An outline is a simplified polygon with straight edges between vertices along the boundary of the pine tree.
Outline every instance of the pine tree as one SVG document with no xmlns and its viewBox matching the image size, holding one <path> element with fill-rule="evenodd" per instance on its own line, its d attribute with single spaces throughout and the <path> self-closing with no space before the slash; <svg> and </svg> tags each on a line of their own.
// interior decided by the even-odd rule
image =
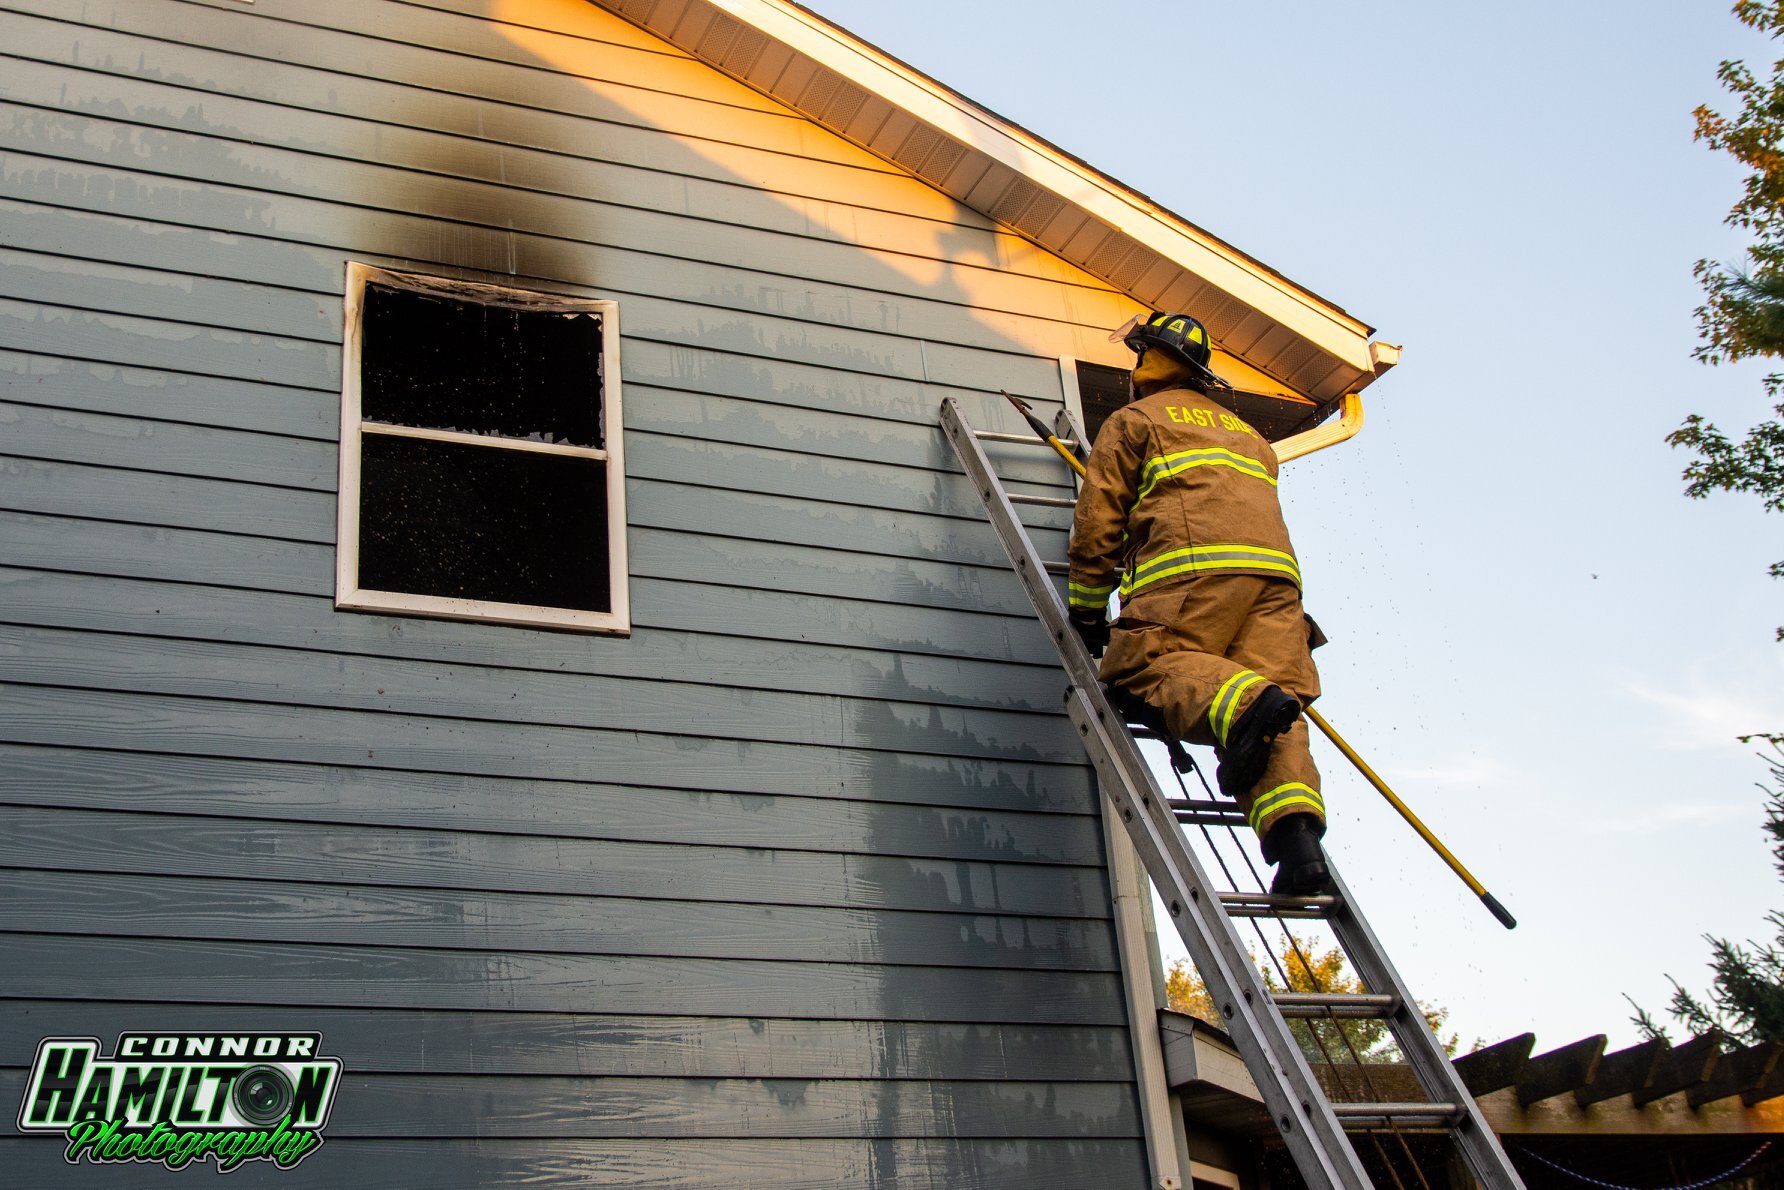
<svg viewBox="0 0 1784 1190">
<path fill-rule="evenodd" d="M 1701 997 L 1690 992 L 1669 975 L 1674 990 L 1666 1013 L 1692 1034 L 1701 1035 L 1714 1031 L 1740 1042 L 1784 1041 L 1784 914 L 1773 912 L 1766 918 L 1775 931 L 1772 943 L 1751 942 L 1742 944 L 1708 935 L 1704 936 L 1711 946 L 1710 968 L 1713 973 L 1710 990 Z M 1779 746 L 1784 737 L 1767 736 L 1773 752 L 1767 759 L 1771 783 L 1759 786 L 1767 795 L 1765 830 L 1771 840 L 1775 871 L 1784 881 L 1784 749 Z M 1664 1029 L 1639 1004 L 1633 1021 L 1646 1037 L 1667 1037 Z"/>
</svg>

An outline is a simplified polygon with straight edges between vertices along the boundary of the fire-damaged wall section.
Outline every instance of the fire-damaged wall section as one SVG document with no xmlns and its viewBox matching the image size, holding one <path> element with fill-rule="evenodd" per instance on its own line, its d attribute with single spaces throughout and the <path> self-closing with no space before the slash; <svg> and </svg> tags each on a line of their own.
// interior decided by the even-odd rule
<svg viewBox="0 0 1784 1190">
<path fill-rule="evenodd" d="M 0 132 L 0 930 L 0 1167 L 22 1185 L 114 1184 L 118 1169 L 65 1165 L 55 1137 L 20 1135 L 13 1120 L 40 1038 L 153 1033 L 315 1034 L 343 1067 L 322 1146 L 288 1172 L 250 1160 L 231 1179 L 286 1187 L 564 1184 L 994 1187 L 1145 1184 L 1145 1164 L 1095 791 L 1058 708 L 1062 677 L 934 421 L 942 397 L 959 397 L 977 422 L 1009 429 L 999 388 L 1057 403 L 1062 355 L 1114 362 L 1105 335 L 1136 308 L 1097 280 L 614 16 L 576 0 L 5 1 Z M 344 279 L 348 263 L 616 302 L 622 338 L 631 636 L 337 611 L 335 577 Z M 1003 460 L 1018 487 L 1065 492 L 1056 462 L 1041 453 Z"/>
</svg>

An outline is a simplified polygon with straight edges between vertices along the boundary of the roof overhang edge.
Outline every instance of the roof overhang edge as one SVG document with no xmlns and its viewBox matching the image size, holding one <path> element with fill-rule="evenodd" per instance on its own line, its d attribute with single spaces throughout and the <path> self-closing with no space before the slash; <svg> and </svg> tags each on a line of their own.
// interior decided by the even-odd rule
<svg viewBox="0 0 1784 1190">
<path fill-rule="evenodd" d="M 1296 389 L 1325 400 L 1366 386 L 1377 375 L 1369 343 L 1372 328 L 1127 187 L 789 0 L 592 0 L 750 86 L 802 112 L 798 95 L 777 93 L 775 82 L 790 75 L 785 67 L 764 78 L 701 53 L 700 37 L 716 13 L 754 29 L 793 55 L 835 73 L 961 147 L 981 168 L 950 168 L 951 177 L 981 179 L 1001 166 L 1182 271 L 1183 279 L 1211 287 L 1300 343 L 1299 356 L 1316 355 L 1286 371 L 1269 360 L 1246 360 Z M 1096 275 L 1143 304 L 1155 306 L 1158 295 L 1178 285 L 1176 277 L 1154 294 L 1141 293 L 1094 268 L 1087 252 L 1075 253 L 1036 230 L 1000 220 L 1037 243 Z M 810 112 L 803 113 L 899 166 L 913 168 L 893 154 Z M 924 179 L 996 219 L 982 199 L 976 204 L 935 177 Z M 700 9 L 707 10 L 707 20 L 689 20 Z M 1136 276 L 1157 275 L 1154 269 L 1142 268 Z"/>
</svg>

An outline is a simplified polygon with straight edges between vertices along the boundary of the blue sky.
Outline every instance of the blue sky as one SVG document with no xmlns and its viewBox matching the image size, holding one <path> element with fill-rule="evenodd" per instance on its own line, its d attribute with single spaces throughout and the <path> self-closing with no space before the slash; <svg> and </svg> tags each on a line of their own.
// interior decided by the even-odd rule
<svg viewBox="0 0 1784 1190">
<path fill-rule="evenodd" d="M 1448 1008 L 1465 1041 L 1536 1031 L 1540 1049 L 1604 1031 L 1614 1046 L 1635 1040 L 1622 992 L 1658 1009 L 1669 972 L 1702 987 L 1707 933 L 1769 937 L 1764 913 L 1784 901 L 1761 832 L 1763 767 L 1737 733 L 1784 728 L 1783 586 L 1764 573 L 1784 552 L 1784 523 L 1748 496 L 1686 501 L 1666 432 L 1694 410 L 1735 432 L 1764 417 L 1763 364 L 1710 369 L 1693 362 L 1696 258 L 1734 259 L 1743 241 L 1720 221 L 1739 192 L 1739 169 L 1691 140 L 1693 107 L 1721 101 L 1714 68 L 1726 56 L 1767 63 L 1784 49 L 1751 35 L 1719 3 L 1261 4 L 806 0 L 815 10 L 1129 184 L 1380 328 L 1378 337 L 1407 346 L 1403 364 L 1366 394 L 1369 424 L 1353 443 L 1291 465 L 1281 487 L 1308 582 L 1308 605 L 1334 642 L 1321 651 L 1324 711 L 1522 921 L 1506 934 L 1329 749 L 1320 754 L 1334 813 L 1330 846 L 1415 991 Z"/>
</svg>

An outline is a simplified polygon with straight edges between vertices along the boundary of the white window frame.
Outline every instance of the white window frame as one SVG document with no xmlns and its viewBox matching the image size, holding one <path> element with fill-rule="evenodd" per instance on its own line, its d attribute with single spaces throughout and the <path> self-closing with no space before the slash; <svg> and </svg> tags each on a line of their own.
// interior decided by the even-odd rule
<svg viewBox="0 0 1784 1190">
<path fill-rule="evenodd" d="M 398 272 L 349 261 L 346 272 L 337 539 L 336 607 L 340 610 L 388 613 L 620 635 L 629 634 L 630 628 L 618 302 Z M 367 589 L 359 586 L 362 443 L 365 434 L 415 438 L 497 449 L 528 451 L 605 461 L 611 611 L 604 612 Z M 363 420 L 360 384 L 364 293 L 370 283 L 511 308 L 600 315 L 602 328 L 602 413 L 605 449 L 369 422 Z"/>
</svg>

